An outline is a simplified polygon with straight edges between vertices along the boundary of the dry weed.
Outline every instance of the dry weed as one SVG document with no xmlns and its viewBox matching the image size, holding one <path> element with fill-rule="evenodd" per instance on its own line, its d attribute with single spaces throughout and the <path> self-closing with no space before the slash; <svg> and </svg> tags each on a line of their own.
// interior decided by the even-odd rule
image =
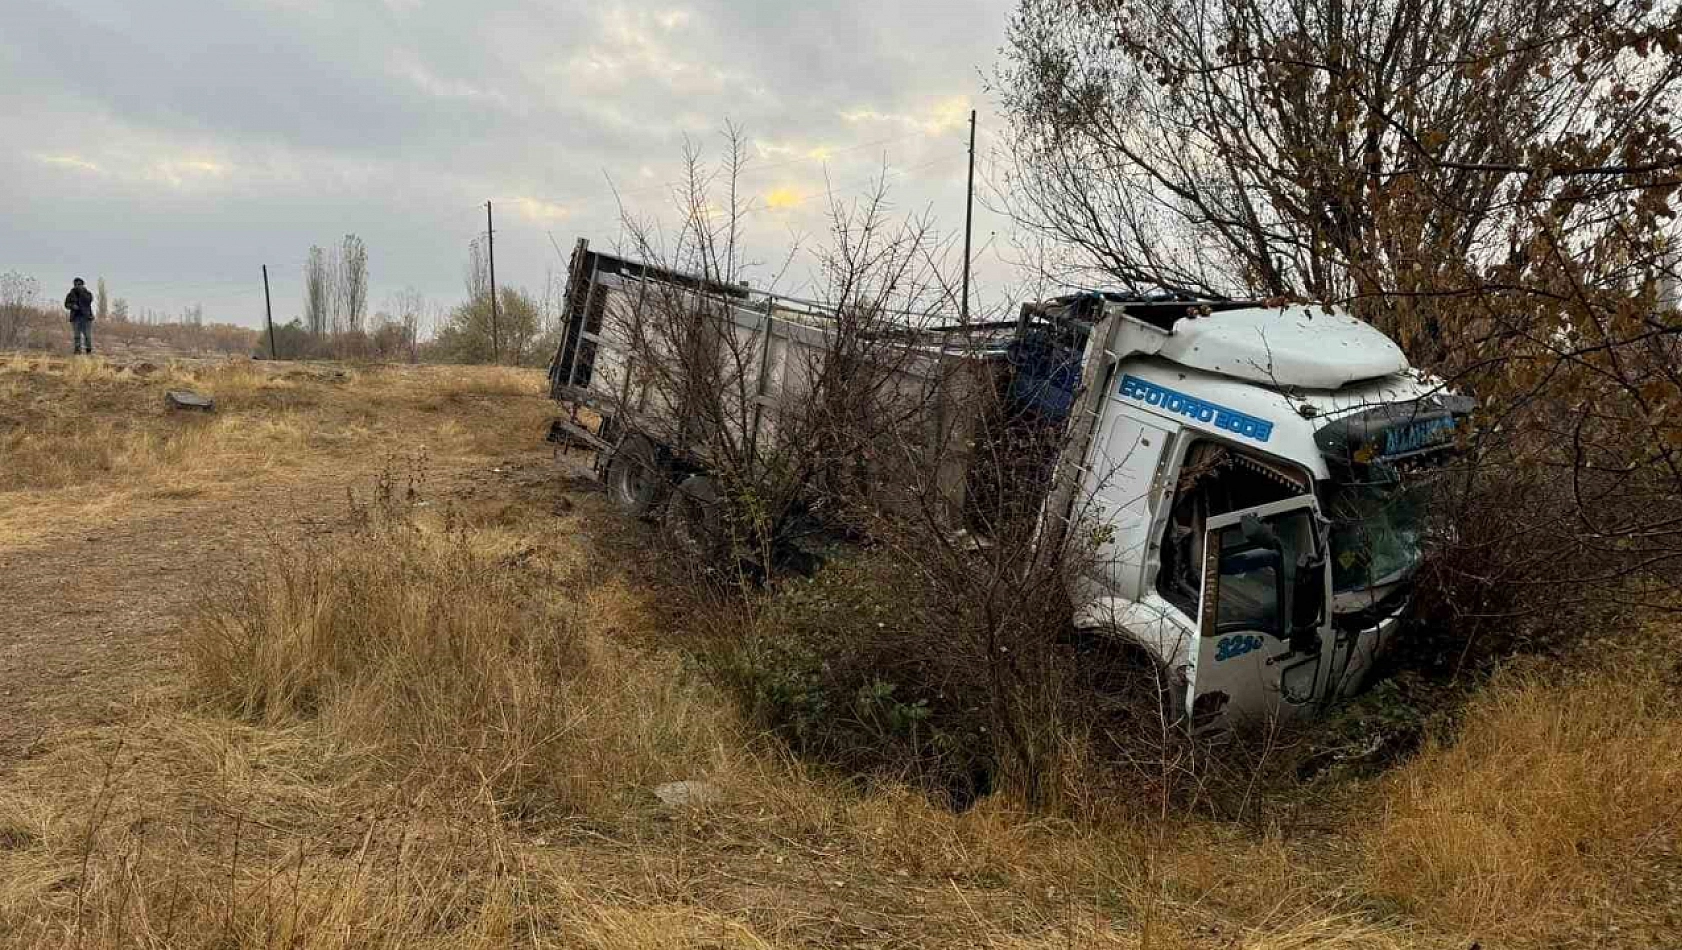
<svg viewBox="0 0 1682 950">
<path fill-rule="evenodd" d="M 197 683 L 220 707 L 248 722 L 275 725 L 320 720 L 335 736 L 376 745 L 392 770 L 454 780 L 464 797 L 485 796 L 506 814 L 527 819 L 617 815 L 652 782 L 683 779 L 711 769 L 715 749 L 737 744 L 717 706 L 672 658 L 646 657 L 592 633 L 589 574 L 573 577 L 577 600 L 552 596 L 564 579 L 531 568 L 532 551 L 510 550 L 505 539 L 448 524 L 433 528 L 378 507 L 354 536 L 330 547 L 277 548 L 266 570 L 245 589 L 208 607 L 193 626 L 186 643 Z"/>
<path fill-rule="evenodd" d="M 547 391 L 546 378 L 541 371 L 511 367 L 490 366 L 482 367 L 448 366 L 439 368 L 436 374 L 437 382 L 434 386 L 435 391 L 447 396 L 541 396 Z"/>
<path fill-rule="evenodd" d="M 1382 822 L 1370 840 L 1370 886 L 1424 916 L 1478 936 L 1556 938 L 1578 926 L 1602 927 L 1634 912 L 1618 895 L 1641 872 L 1644 856 L 1674 848 L 1682 823 L 1676 804 L 1682 797 L 1682 727 L 1674 684 L 1659 674 L 1627 671 L 1568 677 L 1565 681 L 1524 674 L 1502 682 L 1474 704 L 1454 742 L 1432 747 L 1394 776 Z"/>
</svg>

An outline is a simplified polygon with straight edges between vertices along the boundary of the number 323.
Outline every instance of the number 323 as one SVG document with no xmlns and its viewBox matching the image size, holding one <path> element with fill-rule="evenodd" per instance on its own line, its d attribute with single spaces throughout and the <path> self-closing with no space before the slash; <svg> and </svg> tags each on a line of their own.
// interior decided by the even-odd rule
<svg viewBox="0 0 1682 950">
<path fill-rule="evenodd" d="M 1217 643 L 1217 651 L 1214 659 L 1218 662 L 1234 658 L 1262 648 L 1264 644 L 1262 637 L 1241 635 L 1224 638 Z"/>
</svg>

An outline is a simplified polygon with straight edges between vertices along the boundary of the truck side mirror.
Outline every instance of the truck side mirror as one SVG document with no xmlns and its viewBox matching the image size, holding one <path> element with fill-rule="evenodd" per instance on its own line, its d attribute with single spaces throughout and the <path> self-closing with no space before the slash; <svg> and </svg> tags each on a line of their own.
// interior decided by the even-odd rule
<svg viewBox="0 0 1682 950">
<path fill-rule="evenodd" d="M 1296 641 L 1294 609 L 1296 581 L 1296 564 L 1284 556 L 1283 544 L 1275 528 L 1253 513 L 1242 515 L 1240 522 L 1240 530 L 1246 541 L 1270 551 L 1275 555 L 1276 601 L 1276 636 L 1292 641 L 1292 650 L 1296 648 Z"/>
<path fill-rule="evenodd" d="M 1322 590 L 1325 558 L 1311 554 L 1303 557 L 1293 570 L 1292 610 L 1289 635 L 1290 647 L 1295 652 L 1317 652 L 1319 643 L 1318 628 L 1324 603 Z"/>
</svg>

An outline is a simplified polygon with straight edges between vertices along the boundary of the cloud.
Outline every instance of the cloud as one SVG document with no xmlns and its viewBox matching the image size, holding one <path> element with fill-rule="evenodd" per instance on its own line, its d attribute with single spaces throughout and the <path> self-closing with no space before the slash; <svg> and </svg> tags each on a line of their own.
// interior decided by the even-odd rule
<svg viewBox="0 0 1682 950">
<path fill-rule="evenodd" d="M 446 302 L 455 298 L 466 244 L 484 230 L 484 201 L 496 201 L 499 279 L 538 286 L 557 261 L 546 234 L 611 243 L 619 223 L 619 202 L 669 223 L 686 142 L 716 161 L 726 120 L 745 128 L 753 150 L 744 192 L 761 196 L 753 257 L 779 262 L 796 233 L 821 233 L 824 202 L 807 198 L 835 188 L 845 196 L 884 167 L 914 169 L 962 153 L 940 139 L 963 127 L 1015 0 L 813 0 L 795 5 L 773 0 L 387 0 L 362 4 L 317 0 L 39 0 L 7 6 L 0 62 L 0 141 L 26 143 L 0 152 L 8 200 L 0 227 L 5 263 L 47 279 L 69 265 L 119 281 L 135 305 L 176 313 L 214 285 L 243 303 L 231 320 L 262 312 L 257 265 L 271 265 L 277 315 L 296 313 L 302 284 L 296 272 L 309 248 L 355 232 L 368 241 L 374 298 L 410 283 Z M 903 208 L 957 207 L 949 175 L 897 177 L 895 201 Z M 83 56 L 65 69 L 66 37 Z"/>
<path fill-rule="evenodd" d="M 43 165 L 97 175 L 113 183 L 162 182 L 175 187 L 196 180 L 220 179 L 232 173 L 234 166 L 228 162 L 197 156 L 161 155 L 154 144 L 133 140 L 122 153 L 122 159 L 102 162 L 77 154 L 36 154 L 32 157 Z"/>
<path fill-rule="evenodd" d="M 511 101 L 503 92 L 465 80 L 444 78 L 434 73 L 423 63 L 410 54 L 399 54 L 390 65 L 391 73 L 408 83 L 428 96 L 439 99 L 456 100 L 492 105 L 498 108 L 513 111 Z"/>
<path fill-rule="evenodd" d="M 700 55 L 700 41 L 708 38 L 710 30 L 691 13 L 684 10 L 642 11 L 611 5 L 595 17 L 585 45 L 563 61 L 557 71 L 572 88 L 595 95 L 636 94 L 637 90 L 658 87 L 661 95 L 679 94 L 683 99 L 724 93 L 751 98 L 762 94 L 737 56 L 717 57 Z"/>
<path fill-rule="evenodd" d="M 764 199 L 766 207 L 775 210 L 786 210 L 798 206 L 806 200 L 806 196 L 791 186 L 779 186 L 767 192 Z"/>
<path fill-rule="evenodd" d="M 551 224 L 570 217 L 572 213 L 570 209 L 558 204 L 529 197 L 519 197 L 512 200 L 514 209 L 523 219 L 540 224 Z"/>
<path fill-rule="evenodd" d="M 218 162 L 199 159 L 164 163 L 163 167 L 180 174 L 194 174 L 216 176 L 224 175 L 230 170 L 231 166 Z"/>
<path fill-rule="evenodd" d="M 965 128 L 973 102 L 968 96 L 955 96 L 938 100 L 920 110 L 909 112 L 882 111 L 871 107 L 855 107 L 838 113 L 843 120 L 852 125 L 894 125 L 930 135 L 937 135 Z"/>
<path fill-rule="evenodd" d="M 837 146 L 826 144 L 801 144 L 756 138 L 752 144 L 757 157 L 775 162 L 810 160 L 815 161 L 823 161 L 831 157 L 837 150 Z"/>
<path fill-rule="evenodd" d="M 227 175 L 232 170 L 232 166 L 226 163 L 199 158 L 171 159 L 159 161 L 150 166 L 145 177 L 166 182 L 175 187 L 181 187 L 193 182 L 220 179 Z"/>
<path fill-rule="evenodd" d="M 98 164 L 76 155 L 65 154 L 53 155 L 39 154 L 34 157 L 41 163 L 53 166 L 75 169 L 81 171 L 95 173 L 102 173 L 103 169 Z"/>
</svg>

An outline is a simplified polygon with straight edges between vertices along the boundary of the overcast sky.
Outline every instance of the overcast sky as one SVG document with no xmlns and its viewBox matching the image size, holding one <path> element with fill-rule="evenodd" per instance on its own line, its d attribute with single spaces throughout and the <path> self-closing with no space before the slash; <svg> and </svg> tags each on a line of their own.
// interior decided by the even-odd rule
<svg viewBox="0 0 1682 950">
<path fill-rule="evenodd" d="M 636 211 L 661 214 L 686 134 L 716 152 L 718 129 L 728 118 L 747 129 L 758 166 L 746 178 L 761 207 L 755 230 L 771 254 L 784 235 L 820 230 L 825 182 L 854 194 L 887 162 L 896 201 L 905 211 L 931 207 L 952 232 L 962 228 L 967 110 L 980 108 L 984 150 L 991 113 L 983 88 L 1004 36 L 1011 0 L 803 0 L 596 0 L 5 0 L 0 17 L 0 266 L 36 275 L 47 297 L 62 296 L 73 276 L 106 277 L 113 297 L 170 314 L 201 302 L 209 319 L 257 325 L 262 315 L 260 264 L 270 265 L 277 321 L 300 313 L 301 264 L 309 248 L 356 232 L 369 246 L 373 308 L 407 285 L 447 305 L 460 299 L 466 246 L 483 228 L 484 200 L 496 202 L 498 282 L 539 289 L 557 260 L 548 232 L 567 250 L 578 235 L 610 244 L 618 229 L 610 176 Z M 1004 224 L 979 210 L 976 245 Z M 981 256 L 982 277 L 1007 271 L 991 251 Z"/>
</svg>

